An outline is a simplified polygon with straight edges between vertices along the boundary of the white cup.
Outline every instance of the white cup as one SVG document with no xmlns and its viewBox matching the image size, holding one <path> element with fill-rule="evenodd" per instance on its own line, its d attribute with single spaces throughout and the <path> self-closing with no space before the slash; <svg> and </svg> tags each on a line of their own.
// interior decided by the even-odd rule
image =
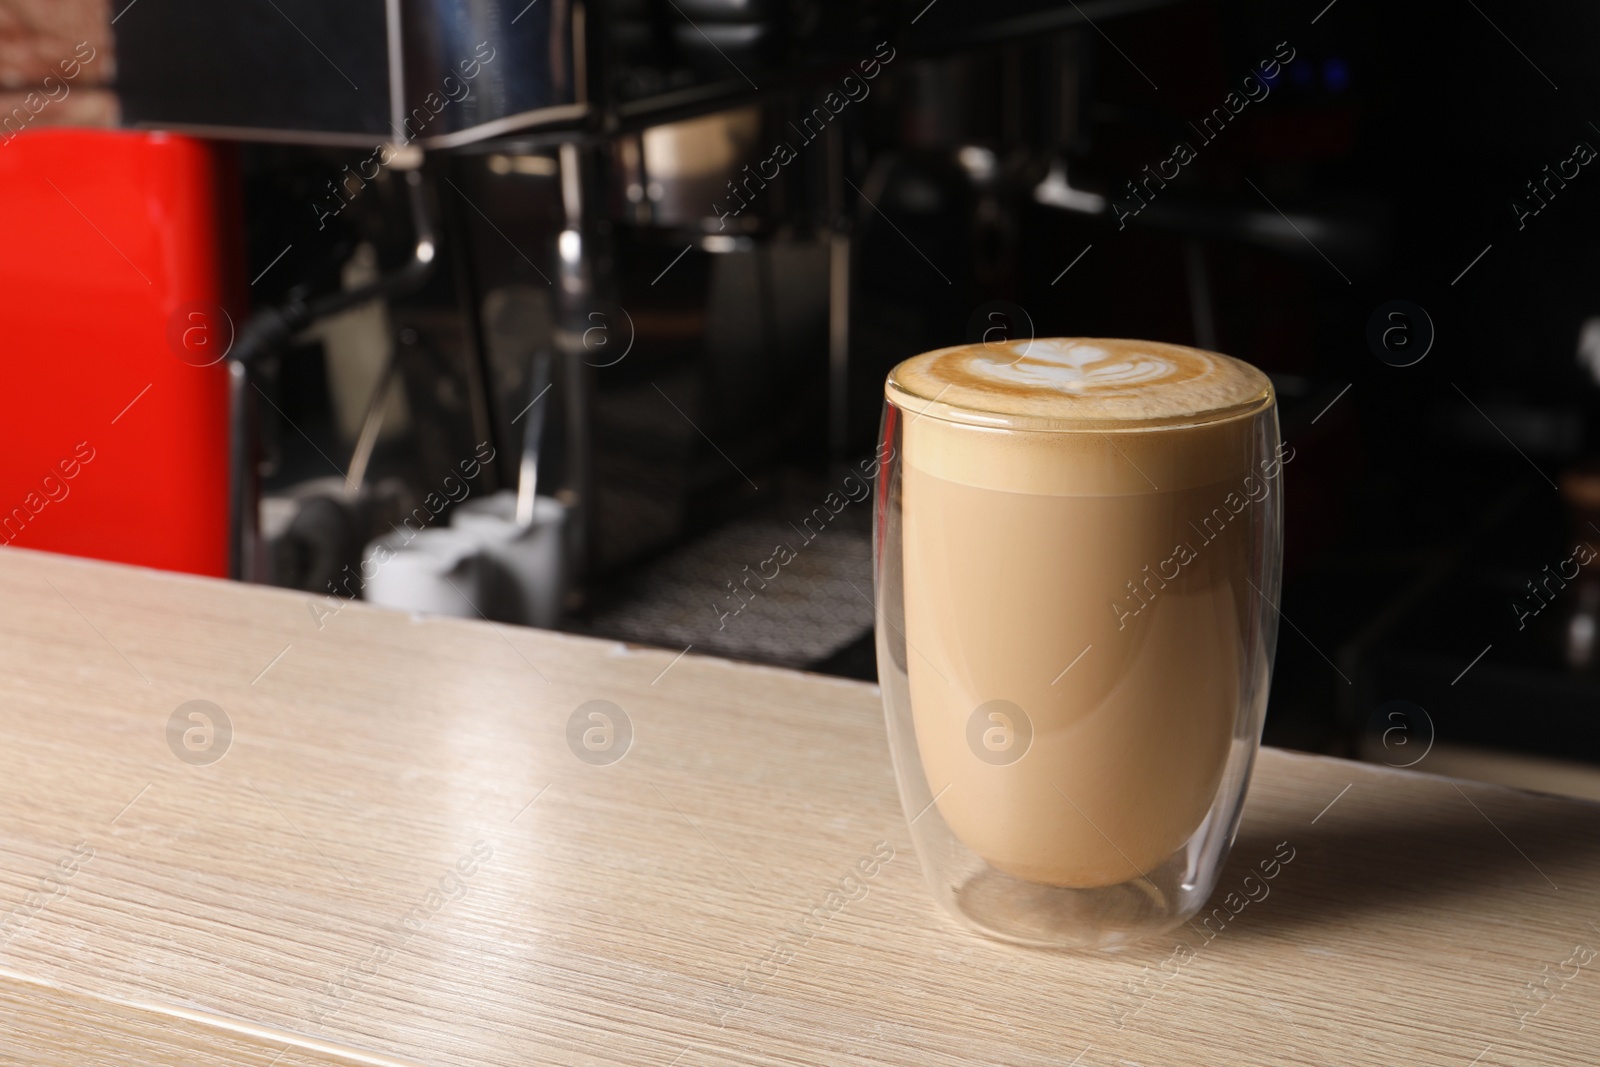
<svg viewBox="0 0 1600 1067">
<path fill-rule="evenodd" d="M 507 490 L 465 501 L 452 514 L 452 530 L 472 540 L 480 547 L 480 606 L 486 616 L 503 621 L 548 628 L 559 622 L 563 589 L 563 547 L 566 507 L 552 497 L 535 497 L 532 523 L 525 528 L 516 523 L 516 492 Z"/>
<path fill-rule="evenodd" d="M 403 529 L 370 542 L 365 549 L 363 567 L 365 599 L 371 603 L 391 608 L 470 618 L 483 617 L 477 606 L 480 599 L 482 563 L 479 540 L 458 530 L 441 527 L 412 531 Z"/>
</svg>

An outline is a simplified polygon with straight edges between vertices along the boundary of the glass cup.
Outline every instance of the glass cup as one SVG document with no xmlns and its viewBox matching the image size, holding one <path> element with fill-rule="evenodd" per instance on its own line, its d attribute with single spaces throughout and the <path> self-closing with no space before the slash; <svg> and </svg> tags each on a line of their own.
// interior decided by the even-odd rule
<svg viewBox="0 0 1600 1067">
<path fill-rule="evenodd" d="M 920 863 L 939 903 L 961 923 L 988 936 L 1039 947 L 1112 947 L 1175 927 L 1205 904 L 1235 835 L 1264 717 L 1275 642 L 1281 559 L 1281 475 L 1290 454 L 1280 444 L 1273 390 L 1264 374 L 1230 357 L 1150 341 L 1039 339 L 939 350 L 901 363 L 888 377 L 880 443 L 874 541 L 878 669 L 898 786 Z"/>
</svg>

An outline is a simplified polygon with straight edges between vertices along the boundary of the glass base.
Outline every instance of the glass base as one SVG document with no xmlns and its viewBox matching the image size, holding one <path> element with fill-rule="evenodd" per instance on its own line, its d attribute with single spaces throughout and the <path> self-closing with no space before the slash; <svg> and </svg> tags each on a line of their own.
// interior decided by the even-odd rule
<svg viewBox="0 0 1600 1067">
<path fill-rule="evenodd" d="M 948 910 L 964 925 L 988 936 L 1019 945 L 1051 949 L 1091 949 L 1109 952 L 1179 926 L 1197 911 L 1203 901 L 1183 891 L 1174 878 L 1161 878 L 1162 871 L 1107 887 L 1073 889 L 1028 882 L 985 865 L 943 898 Z"/>
</svg>

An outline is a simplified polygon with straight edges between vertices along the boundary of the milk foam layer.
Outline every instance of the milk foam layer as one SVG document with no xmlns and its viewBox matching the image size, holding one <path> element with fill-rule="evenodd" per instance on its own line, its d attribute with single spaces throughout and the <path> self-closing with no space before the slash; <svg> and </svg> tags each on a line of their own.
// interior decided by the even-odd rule
<svg viewBox="0 0 1600 1067">
<path fill-rule="evenodd" d="M 966 345 L 929 352 L 901 363 L 888 377 L 889 399 L 933 416 L 1017 428 L 1034 420 L 1104 423 L 1171 423 L 1232 414 L 1263 404 L 1272 396 L 1269 380 L 1260 371 L 1240 361 L 1216 353 L 1159 342 L 1082 338 L 1039 338 L 1028 341 Z"/>
</svg>

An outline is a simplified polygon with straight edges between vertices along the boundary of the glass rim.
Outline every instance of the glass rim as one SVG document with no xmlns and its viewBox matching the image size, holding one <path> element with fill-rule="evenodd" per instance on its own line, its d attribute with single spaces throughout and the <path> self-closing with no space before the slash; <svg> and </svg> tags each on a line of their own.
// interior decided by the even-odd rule
<svg viewBox="0 0 1600 1067">
<path fill-rule="evenodd" d="M 994 412 L 941 401 L 938 395 L 927 397 L 907 389 L 893 379 L 892 374 L 885 381 L 884 395 L 887 403 L 915 418 L 929 417 L 945 423 L 980 429 L 1051 433 L 1137 433 L 1196 428 L 1258 415 L 1275 406 L 1276 394 L 1270 378 L 1260 392 L 1238 403 L 1198 412 L 1141 418 L 1074 418 L 1067 416 L 1044 416 Z"/>
</svg>

